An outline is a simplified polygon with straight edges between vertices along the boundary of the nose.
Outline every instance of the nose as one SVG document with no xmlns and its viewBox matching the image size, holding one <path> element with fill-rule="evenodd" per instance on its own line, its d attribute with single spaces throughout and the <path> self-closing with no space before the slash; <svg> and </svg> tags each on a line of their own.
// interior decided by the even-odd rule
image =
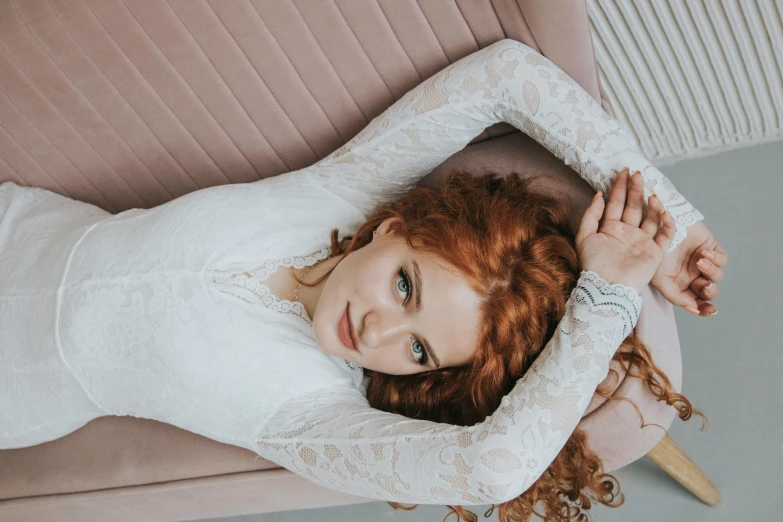
<svg viewBox="0 0 783 522">
<path fill-rule="evenodd" d="M 361 339 L 366 346 L 373 349 L 379 349 L 389 345 L 399 345 L 402 339 L 410 334 L 410 319 L 405 313 L 387 310 L 381 312 L 369 312 L 365 317 L 364 324 L 364 328 L 361 335 Z"/>
</svg>

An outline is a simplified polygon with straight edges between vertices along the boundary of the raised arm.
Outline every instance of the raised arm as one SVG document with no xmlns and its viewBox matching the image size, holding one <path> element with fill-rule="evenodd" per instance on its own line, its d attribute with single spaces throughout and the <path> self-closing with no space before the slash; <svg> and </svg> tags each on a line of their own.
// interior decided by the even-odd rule
<svg viewBox="0 0 783 522">
<path fill-rule="evenodd" d="M 584 413 L 596 388 L 607 375 L 611 358 L 635 325 L 641 309 L 641 298 L 634 289 L 620 284 L 610 285 L 594 272 L 583 271 L 569 299 L 566 312 L 551 340 L 493 414 L 474 426 L 464 427 L 409 418 L 372 409 L 359 390 L 347 388 L 320 390 L 298 396 L 282 404 L 257 434 L 252 448 L 260 455 L 302 476 L 329 488 L 369 498 L 407 503 L 473 505 L 505 502 L 517 497 L 530 487 L 548 467 L 565 444 Z"/>
<path fill-rule="evenodd" d="M 664 175 L 646 160 L 629 134 L 618 121 L 607 115 L 593 98 L 549 60 L 523 44 L 513 40 L 502 40 L 456 62 L 428 79 L 405 95 L 341 148 L 314 165 L 303 170 L 314 182 L 356 206 L 366 215 L 379 205 L 397 199 L 446 159 L 463 148 L 487 127 L 501 121 L 510 123 L 529 135 L 572 168 L 595 189 L 608 195 L 617 173 L 625 167 L 641 171 L 645 179 L 645 205 L 651 193 L 656 193 L 677 223 L 677 232 L 669 252 L 687 236 L 686 228 L 704 217 L 684 198 Z"/>
</svg>

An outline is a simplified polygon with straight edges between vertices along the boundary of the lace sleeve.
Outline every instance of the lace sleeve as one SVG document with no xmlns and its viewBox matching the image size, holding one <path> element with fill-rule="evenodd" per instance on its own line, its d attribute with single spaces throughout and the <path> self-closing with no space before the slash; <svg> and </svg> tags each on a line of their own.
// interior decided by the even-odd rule
<svg viewBox="0 0 783 522">
<path fill-rule="evenodd" d="M 289 400 L 280 406 L 255 437 L 255 451 L 260 455 L 306 478 L 332 489 L 381 500 L 422 504 L 474 505 L 505 502 L 522 494 L 546 470 L 565 444 L 587 407 L 596 388 L 608 374 L 611 357 L 635 325 L 641 310 L 641 297 L 634 289 L 620 284 L 610 284 L 593 271 L 583 271 L 567 303 L 567 310 L 554 335 L 526 373 L 502 400 L 498 409 L 483 422 L 467 427 L 414 419 L 373 409 L 358 389 L 332 389 L 306 393 Z"/>
<path fill-rule="evenodd" d="M 646 160 L 631 136 L 618 121 L 607 115 L 596 101 L 573 80 L 547 59 L 522 43 L 507 38 L 461 59 L 428 79 L 410 91 L 343 146 L 319 162 L 305 170 L 314 182 L 348 201 L 367 214 L 377 206 L 400 197 L 440 163 L 464 147 L 487 127 L 501 121 L 510 123 L 529 135 L 572 168 L 597 191 L 601 189 L 607 199 L 617 173 L 625 167 L 641 171 L 645 179 L 645 205 L 651 193 L 656 193 L 676 221 L 677 230 L 670 252 L 687 236 L 686 228 L 704 217 L 676 189 L 666 177 Z"/>
</svg>

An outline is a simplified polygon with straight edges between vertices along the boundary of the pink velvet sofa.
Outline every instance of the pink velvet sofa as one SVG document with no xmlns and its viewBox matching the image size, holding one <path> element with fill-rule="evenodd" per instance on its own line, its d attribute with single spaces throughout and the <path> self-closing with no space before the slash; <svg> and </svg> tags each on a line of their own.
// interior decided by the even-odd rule
<svg viewBox="0 0 783 522">
<path fill-rule="evenodd" d="M 465 0 L 383 0 L 143 1 L 0 1 L 0 180 L 42 187 L 119 212 L 129 208 L 155 206 L 199 188 L 225 183 L 253 181 L 310 165 L 340 146 L 404 93 L 451 62 L 503 38 L 514 38 L 539 50 L 572 76 L 611 113 L 611 106 L 601 88 L 583 1 Z M 129 417 L 102 417 L 61 439 L 34 447 L 0 451 L 0 521 L 173 521 L 339 505 L 374 501 L 323 488 L 249 452 L 162 423 Z M 631 398 L 641 407 L 646 423 L 660 426 L 640 429 L 641 421 L 631 404 L 594 398 L 580 425 L 588 430 L 591 445 L 603 458 L 608 472 L 644 456 L 662 438 L 676 411 L 656 401 L 615 363 L 620 379 L 609 378 L 616 395 Z M 578 210 L 586 207 L 594 191 L 539 145 L 506 124 L 493 126 L 421 182 L 432 186 L 447 169 L 457 166 L 478 172 L 543 174 L 546 178 L 544 189 L 559 191 Z M 636 330 L 679 392 L 681 383 L 681 356 L 672 306 L 651 286 L 643 292 L 644 306 Z"/>
</svg>

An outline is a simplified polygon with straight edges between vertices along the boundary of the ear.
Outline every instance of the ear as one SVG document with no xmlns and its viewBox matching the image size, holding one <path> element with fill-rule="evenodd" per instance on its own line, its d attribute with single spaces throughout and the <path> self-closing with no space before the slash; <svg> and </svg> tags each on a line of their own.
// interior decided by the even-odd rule
<svg viewBox="0 0 783 522">
<path fill-rule="evenodd" d="M 376 237 L 382 236 L 396 231 L 400 229 L 403 223 L 402 219 L 398 217 L 390 217 L 383 221 L 376 229 L 377 232 Z"/>
</svg>

